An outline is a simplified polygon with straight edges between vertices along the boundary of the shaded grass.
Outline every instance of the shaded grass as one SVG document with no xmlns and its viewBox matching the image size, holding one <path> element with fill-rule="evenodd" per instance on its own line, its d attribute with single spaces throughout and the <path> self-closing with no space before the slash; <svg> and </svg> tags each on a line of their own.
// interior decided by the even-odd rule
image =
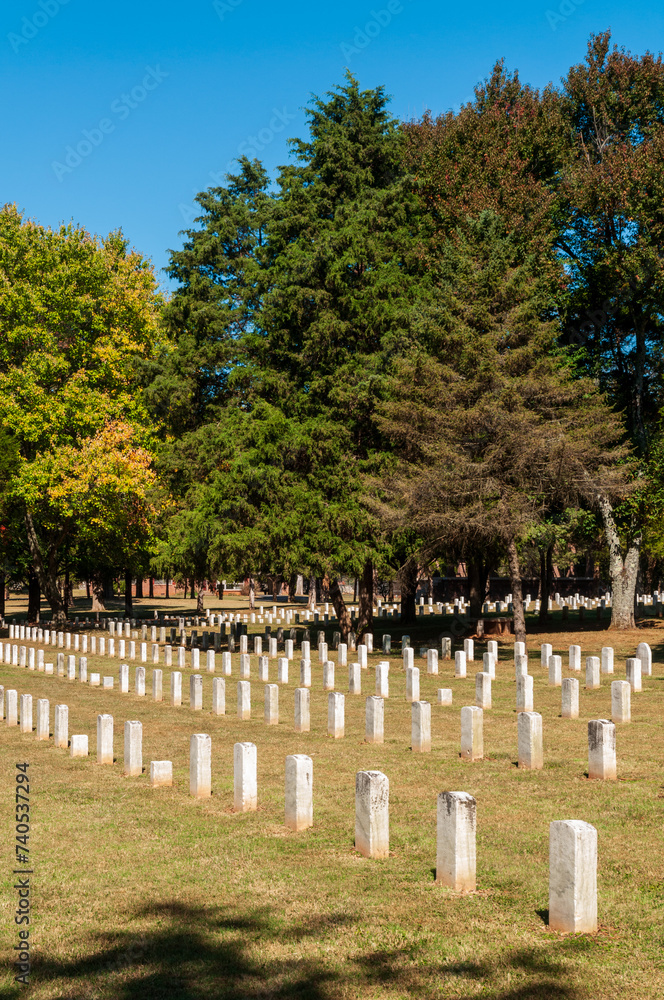
<svg viewBox="0 0 664 1000">
<path fill-rule="evenodd" d="M 252 657 L 252 720 L 240 723 L 234 713 L 239 657 L 233 656 L 233 677 L 227 679 L 227 717 L 210 715 L 212 677 L 204 672 L 204 712 L 152 703 L 149 696 L 143 699 L 0 665 L 0 683 L 51 701 L 70 705 L 70 733 L 89 733 L 92 757 L 81 761 L 4 725 L 0 726 L 1 798 L 8 839 L 3 884 L 3 940 L 13 945 L 13 896 L 9 864 L 15 761 L 29 759 L 31 776 L 35 959 L 30 995 L 39 998 L 231 998 L 460 997 L 525 998 L 658 997 L 664 995 L 664 838 L 661 815 L 664 804 L 664 670 L 659 631 L 640 630 L 625 636 L 585 633 L 540 635 L 529 650 L 536 706 L 544 718 L 545 769 L 531 774 L 517 769 L 515 691 L 510 646 L 502 646 L 492 710 L 485 713 L 485 761 L 470 764 L 459 759 L 459 709 L 474 702 L 474 670 L 466 681 L 453 680 L 453 664 L 443 661 L 439 677 L 427 677 L 421 659 L 421 697 L 432 702 L 433 744 L 431 755 L 410 751 L 410 713 L 399 656 L 392 654 L 384 746 L 364 744 L 364 695 L 373 693 L 375 654 L 363 676 L 363 697 L 346 696 L 346 738 L 335 742 L 326 737 L 327 696 L 322 691 L 322 666 L 312 663 L 311 733 L 293 733 L 293 692 L 300 674 L 293 663 L 290 685 L 280 690 L 281 724 L 265 727 L 256 658 Z M 642 694 L 632 696 L 633 723 L 618 729 L 618 782 L 587 781 L 587 720 L 611 715 L 609 677 L 598 691 L 584 691 L 582 673 L 579 721 L 560 719 L 560 689 L 551 689 L 539 664 L 539 642 L 551 641 L 565 663 L 568 644 L 579 640 L 585 657 L 611 640 L 616 650 L 616 678 L 624 677 L 624 661 L 641 638 L 651 642 L 656 663 Z M 597 825 L 599 836 L 599 935 L 563 937 L 547 931 L 549 821 L 577 817 Z M 478 802 L 478 893 L 458 896 L 434 885 L 436 795 L 446 789 L 468 790 Z M 355 771 L 376 766 L 390 777 L 390 858 L 379 862 L 363 860 L 353 849 Z M 314 763 L 315 828 L 293 835 L 283 827 L 284 757 L 295 752 L 309 753 Z M 232 813 L 232 753 L 236 740 L 250 740 L 258 746 L 259 810 L 253 814 Z M 189 736 L 203 730 L 213 737 L 213 797 L 201 803 L 188 798 Z M 134 779 L 122 776 L 123 722 L 133 717 L 143 721 L 144 774 Z M 115 716 L 115 765 L 95 764 L 96 714 L 102 710 Z M 151 758 L 173 760 L 175 787 L 151 791 L 147 775 Z M 88 656 L 88 670 L 117 675 L 118 660 Z M 6 960 L 0 985 L 5 996 L 19 995 Z M 436 687 L 453 687 L 454 707 L 436 705 Z M 347 691 L 347 675 L 338 669 L 337 690 Z M 170 670 L 161 665 L 167 699 Z M 188 701 L 188 668 L 183 679 L 183 696 Z M 270 680 L 276 679 L 276 661 L 270 661 Z"/>
</svg>

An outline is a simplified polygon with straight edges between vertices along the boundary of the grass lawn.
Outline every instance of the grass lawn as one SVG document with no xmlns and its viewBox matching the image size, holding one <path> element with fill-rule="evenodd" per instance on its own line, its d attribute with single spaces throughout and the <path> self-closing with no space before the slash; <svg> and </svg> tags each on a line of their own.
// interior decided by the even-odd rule
<svg viewBox="0 0 664 1000">
<path fill-rule="evenodd" d="M 346 693 L 346 736 L 337 742 L 326 737 L 327 695 L 322 689 L 322 667 L 312 653 L 311 733 L 293 732 L 293 691 L 299 684 L 299 653 L 291 665 L 290 683 L 280 688 L 280 724 L 264 725 L 262 688 L 252 656 L 252 720 L 240 722 L 235 712 L 239 654 L 233 655 L 233 676 L 226 679 L 227 716 L 211 716 L 212 677 L 203 666 L 204 711 L 188 708 L 188 665 L 183 678 L 183 707 L 169 706 L 170 672 L 162 660 L 164 703 L 151 702 L 151 663 L 147 664 L 147 698 L 119 694 L 117 659 L 88 656 L 88 670 L 116 676 L 113 692 L 2 664 L 0 684 L 34 696 L 50 700 L 51 733 L 55 703 L 69 705 L 69 734 L 88 733 L 91 755 L 83 760 L 0 723 L 1 797 L 5 843 L 2 873 L 2 997 L 137 1000 L 185 1000 L 295 997 L 312 1000 L 359 997 L 404 998 L 454 997 L 527 998 L 663 998 L 664 992 L 664 630 L 653 627 L 616 635 L 590 621 L 583 632 L 556 631 L 531 635 L 528 646 L 536 709 L 544 720 L 544 770 L 524 773 L 516 767 L 517 721 L 511 640 L 501 644 L 491 710 L 484 713 L 484 761 L 469 763 L 459 759 L 460 708 L 472 703 L 484 643 L 476 642 L 476 660 L 465 680 L 454 680 L 454 661 L 441 661 L 439 676 L 426 676 L 426 661 L 418 658 L 419 635 L 444 630 L 440 619 L 410 629 L 421 674 L 421 698 L 432 703 L 432 753 L 410 751 L 410 712 L 399 650 L 391 655 L 390 696 L 385 707 L 385 744 L 364 743 L 365 694 L 374 694 L 374 666 L 384 655 L 370 655 L 361 697 L 349 696 L 347 671 L 337 667 L 336 689 Z M 598 827 L 599 934 L 563 936 L 547 931 L 549 822 L 569 818 L 583 819 Z M 467 791 L 477 798 L 477 892 L 461 896 L 435 885 L 436 796 L 442 790 Z M 617 728 L 618 781 L 596 782 L 587 779 L 587 720 L 610 717 L 610 679 L 625 679 L 625 659 L 643 639 L 653 648 L 653 676 L 644 678 L 642 694 L 632 694 L 632 723 Z M 32 973 L 28 988 L 13 983 L 12 946 L 16 944 L 13 829 L 15 764 L 29 761 L 31 811 Z M 560 719 L 561 688 L 549 688 L 538 647 L 546 640 L 563 656 L 563 676 L 568 676 L 567 647 L 579 641 L 583 658 L 613 644 L 616 672 L 596 691 L 586 691 L 581 671 L 579 720 Z M 354 774 L 368 768 L 381 769 L 390 779 L 390 858 L 380 861 L 365 860 L 354 851 Z M 314 768 L 314 828 L 294 835 L 284 827 L 284 759 L 290 753 L 308 753 Z M 233 812 L 233 744 L 251 740 L 258 748 L 258 812 L 240 815 Z M 197 731 L 212 737 L 212 798 L 201 802 L 188 797 L 189 739 Z M 143 776 L 128 778 L 122 772 L 124 721 L 143 721 Z M 115 719 L 115 764 L 96 764 L 96 715 L 108 711 Z M 172 760 L 174 787 L 150 790 L 149 761 Z M 436 704 L 437 687 L 453 687 L 453 707 Z M 270 682 L 276 682 L 276 660 L 270 660 Z M 401 630 L 381 622 L 397 641 Z"/>
</svg>

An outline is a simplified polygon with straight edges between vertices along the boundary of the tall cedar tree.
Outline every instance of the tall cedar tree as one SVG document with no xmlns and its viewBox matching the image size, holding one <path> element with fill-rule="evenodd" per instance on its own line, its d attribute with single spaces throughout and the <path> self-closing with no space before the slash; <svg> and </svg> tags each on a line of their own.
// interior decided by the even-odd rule
<svg viewBox="0 0 664 1000">
<path fill-rule="evenodd" d="M 624 412 L 631 441 L 645 460 L 662 400 L 662 185 L 661 172 L 664 66 L 649 54 L 639 60 L 610 46 L 608 33 L 591 37 L 586 62 L 572 69 L 559 90 L 532 91 L 498 64 L 489 80 L 476 90 L 476 100 L 458 112 L 408 125 L 408 159 L 416 166 L 436 235 L 430 251 L 433 257 L 455 227 L 487 208 L 499 213 L 510 233 L 537 258 L 540 277 L 550 281 L 549 315 L 558 321 L 562 342 L 572 345 L 578 374 L 593 378 L 617 410 Z M 631 627 L 643 524 L 657 515 L 661 506 L 642 473 L 639 487 L 624 504 L 599 493 L 593 501 L 602 516 L 610 554 L 614 627 Z"/>
<path fill-rule="evenodd" d="M 422 267 L 417 245 L 418 205 L 403 163 L 403 134 L 388 113 L 384 90 L 362 91 L 350 74 L 344 86 L 311 104 L 308 141 L 292 140 L 295 163 L 281 169 L 272 193 L 261 165 L 244 160 L 226 188 L 217 188 L 199 196 L 201 230 L 188 232 L 184 249 L 172 256 L 171 276 L 182 281 L 167 314 L 179 347 L 174 364 L 188 379 L 188 399 L 178 404 L 182 427 L 188 414 L 201 430 L 184 439 L 169 458 L 180 479 L 181 507 L 201 506 L 216 523 L 215 540 L 219 562 L 253 572 L 329 572 L 332 578 L 331 595 L 345 632 L 350 627 L 336 577 L 343 571 L 361 577 L 359 632 L 370 627 L 374 570 L 392 557 L 392 545 L 363 503 L 364 471 L 377 468 L 390 450 L 375 426 L 374 414 L 393 358 L 407 347 L 412 304 L 417 296 Z M 176 454 L 186 451 L 189 457 L 186 473 Z"/>
<path fill-rule="evenodd" d="M 399 363 L 393 385 L 394 398 L 383 405 L 382 431 L 401 445 L 402 468 L 384 482 L 397 523 L 408 523 L 428 538 L 431 549 L 454 541 L 483 549 L 501 541 L 507 554 L 513 594 L 516 637 L 525 638 L 518 543 L 557 506 L 563 508 L 594 497 L 598 490 L 608 497 L 623 489 L 620 463 L 625 451 L 617 446 L 623 427 L 588 380 L 574 379 L 557 348 L 555 326 L 544 321 L 547 292 L 539 277 L 536 258 L 522 256 L 517 240 L 493 212 L 484 212 L 474 223 L 467 218 L 462 231 L 441 250 L 438 264 L 439 288 L 421 318 L 418 347 Z"/>
</svg>

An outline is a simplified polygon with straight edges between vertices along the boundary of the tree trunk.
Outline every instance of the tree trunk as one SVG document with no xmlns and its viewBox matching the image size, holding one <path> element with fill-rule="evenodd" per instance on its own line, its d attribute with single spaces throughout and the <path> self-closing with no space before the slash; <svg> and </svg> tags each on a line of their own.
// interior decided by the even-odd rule
<svg viewBox="0 0 664 1000">
<path fill-rule="evenodd" d="M 515 539 L 511 537 L 508 542 L 507 551 L 511 582 L 515 637 L 516 641 L 526 642 L 526 627 L 520 568 L 519 558 Z"/>
<path fill-rule="evenodd" d="M 304 578 L 302 574 L 296 574 L 296 584 L 294 594 L 296 596 L 304 596 Z"/>
<path fill-rule="evenodd" d="M 255 610 L 255 584 L 253 576 L 249 576 L 249 606 L 251 610 Z"/>
<path fill-rule="evenodd" d="M 204 615 L 204 606 L 203 589 L 203 585 L 199 583 L 197 594 L 197 607 L 196 612 L 198 616 Z"/>
<path fill-rule="evenodd" d="M 411 624 L 416 621 L 416 594 L 418 578 L 418 565 L 416 560 L 412 557 L 410 557 L 399 572 L 401 595 L 401 625 Z"/>
<path fill-rule="evenodd" d="M 136 592 L 135 594 L 136 598 L 143 598 L 143 577 L 139 575 L 136 578 Z"/>
<path fill-rule="evenodd" d="M 149 581 L 149 598 L 152 599 L 154 598 L 154 578 L 150 576 Z"/>
<path fill-rule="evenodd" d="M 345 644 L 347 642 L 349 633 L 351 630 L 351 619 L 340 588 L 338 579 L 334 576 L 330 582 L 330 598 L 335 610 L 339 624 L 342 640 Z"/>
<path fill-rule="evenodd" d="M 5 605 L 6 585 L 6 575 L 4 569 L 0 573 L 0 618 L 4 618 L 6 609 Z"/>
<path fill-rule="evenodd" d="M 357 625 L 357 630 L 358 638 L 360 638 L 367 632 L 372 632 L 373 610 L 373 563 L 370 559 L 365 562 L 360 582 L 359 603 L 359 611 Z"/>
<path fill-rule="evenodd" d="M 170 596 L 170 581 L 168 573 L 167 574 L 165 582 L 165 597 L 167 600 Z"/>
<path fill-rule="evenodd" d="M 632 540 L 623 559 L 621 540 L 614 521 L 612 506 L 606 497 L 599 497 L 599 505 L 603 520 L 609 552 L 609 564 L 612 590 L 612 609 L 611 628 L 623 630 L 635 628 L 635 616 L 634 612 L 636 587 L 641 543 L 642 539 L 639 532 Z"/>
<path fill-rule="evenodd" d="M 188 579 L 185 574 L 184 581 L 184 594 L 183 599 L 185 600 L 187 599 L 188 589 Z"/>
<path fill-rule="evenodd" d="M 104 600 L 111 600 L 115 597 L 114 578 L 110 573 L 103 573 L 103 596 Z"/>
<path fill-rule="evenodd" d="M 41 590 L 49 604 L 52 612 L 52 619 L 54 624 L 63 624 L 66 620 L 66 607 L 57 581 L 58 557 L 64 537 L 60 539 L 60 544 L 50 546 L 47 560 L 44 559 L 31 514 L 26 509 L 25 514 L 26 530 L 28 545 L 33 564 L 33 569 L 39 580 Z"/>
<path fill-rule="evenodd" d="M 553 557 L 554 543 L 551 543 L 546 550 L 540 549 L 540 600 L 539 623 L 542 624 L 548 621 L 550 616 L 548 608 L 548 603 L 552 592 L 553 584 Z"/>
<path fill-rule="evenodd" d="M 487 565 L 481 556 L 471 555 L 466 561 L 468 577 L 470 617 L 479 618 L 482 614 L 482 606 L 484 602 L 485 588 L 487 576 Z"/>
<path fill-rule="evenodd" d="M 308 606 L 309 611 L 313 612 L 315 610 L 316 600 L 316 577 L 312 575 L 309 578 L 309 583 Z"/>
<path fill-rule="evenodd" d="M 40 607 L 41 593 L 38 578 L 33 569 L 29 567 L 28 572 L 28 605 L 27 616 L 30 623 L 38 624 L 40 620 Z"/>
<path fill-rule="evenodd" d="M 220 601 L 223 601 L 224 595 L 224 584 L 223 580 L 218 582 L 218 597 Z"/>
<path fill-rule="evenodd" d="M 103 581 L 98 578 L 93 577 L 91 581 L 92 612 L 102 612 L 106 610 L 105 601 L 105 589 Z"/>
<path fill-rule="evenodd" d="M 133 617 L 132 583 L 132 575 L 131 570 L 125 568 L 125 617 L 129 618 Z"/>
</svg>

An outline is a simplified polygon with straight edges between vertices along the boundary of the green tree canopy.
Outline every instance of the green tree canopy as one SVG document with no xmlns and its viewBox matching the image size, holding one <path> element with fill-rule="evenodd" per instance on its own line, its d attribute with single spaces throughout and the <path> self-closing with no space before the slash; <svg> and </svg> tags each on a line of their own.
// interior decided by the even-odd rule
<svg viewBox="0 0 664 1000">
<path fill-rule="evenodd" d="M 12 476 L 5 486 L 4 501 L 19 507 L 23 517 L 34 571 L 57 620 L 66 610 L 57 582 L 60 565 L 68 549 L 79 539 L 123 553 L 125 559 L 149 532 L 155 504 L 155 477 L 151 467 L 149 422 L 137 377 L 137 360 L 150 357 L 159 339 L 157 319 L 160 302 L 151 268 L 135 253 L 129 251 L 121 233 L 100 240 L 71 225 L 54 232 L 23 219 L 14 207 L 6 206 L 0 213 L 0 425 L 15 454 Z"/>
</svg>

